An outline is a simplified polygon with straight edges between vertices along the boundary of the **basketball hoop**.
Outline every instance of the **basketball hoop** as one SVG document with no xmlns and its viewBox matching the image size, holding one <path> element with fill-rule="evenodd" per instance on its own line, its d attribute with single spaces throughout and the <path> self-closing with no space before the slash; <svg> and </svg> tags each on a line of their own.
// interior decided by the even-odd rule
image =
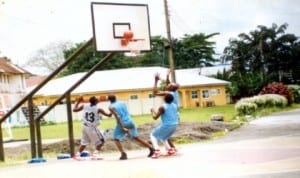
<svg viewBox="0 0 300 178">
<path fill-rule="evenodd" d="M 132 31 L 125 31 L 123 34 L 123 38 L 121 40 L 121 45 L 124 47 L 126 47 L 133 38 L 134 35 Z"/>
<path fill-rule="evenodd" d="M 141 41 L 144 41 L 140 39 L 139 40 L 129 41 L 131 42 L 127 45 L 129 49 L 131 55 L 134 56 L 140 55 L 141 51 Z"/>
<path fill-rule="evenodd" d="M 143 39 L 137 39 L 132 37 L 134 37 L 134 33 L 131 31 L 125 31 L 123 34 L 123 38 L 121 40 L 121 46 L 126 47 L 128 48 L 130 52 L 129 51 L 129 56 L 136 56 L 140 54 L 141 50 L 142 44 L 141 42 L 145 40 Z"/>
</svg>

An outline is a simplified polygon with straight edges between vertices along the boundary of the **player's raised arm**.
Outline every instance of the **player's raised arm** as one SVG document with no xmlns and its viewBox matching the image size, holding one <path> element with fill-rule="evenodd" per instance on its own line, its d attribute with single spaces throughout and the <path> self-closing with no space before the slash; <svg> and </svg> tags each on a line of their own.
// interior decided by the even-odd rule
<svg viewBox="0 0 300 178">
<path fill-rule="evenodd" d="M 170 78 L 171 70 L 170 68 L 167 72 L 166 79 L 166 85 L 167 85 L 171 83 Z"/>
<path fill-rule="evenodd" d="M 74 108 L 73 107 L 73 112 L 77 112 L 82 110 L 83 109 L 83 105 L 79 106 L 79 103 L 83 101 L 83 96 L 79 96 L 76 101 Z"/>
</svg>

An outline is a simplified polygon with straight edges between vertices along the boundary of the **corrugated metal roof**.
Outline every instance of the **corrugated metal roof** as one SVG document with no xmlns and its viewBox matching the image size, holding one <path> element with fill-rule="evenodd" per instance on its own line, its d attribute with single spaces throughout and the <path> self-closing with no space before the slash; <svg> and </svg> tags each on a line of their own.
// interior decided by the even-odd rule
<svg viewBox="0 0 300 178">
<path fill-rule="evenodd" d="M 21 68 L 15 65 L 14 65 L 8 61 L 4 58 L 0 58 L 0 72 L 3 73 L 19 74 L 29 74 L 29 72 L 24 69 Z"/>
<path fill-rule="evenodd" d="M 94 73 L 71 93 L 76 94 L 90 93 L 103 92 L 108 92 L 128 90 L 152 89 L 154 82 L 154 77 L 155 73 L 160 73 L 162 78 L 165 79 L 168 68 L 158 67 L 140 67 L 136 68 L 132 68 L 112 70 L 98 71 Z M 78 73 L 72 75 L 52 80 L 42 88 L 36 95 L 53 96 L 63 94 L 67 90 L 82 77 L 87 73 Z M 189 86 L 193 86 L 222 85 L 226 85 L 230 82 L 225 81 L 200 75 L 183 70 L 176 70 L 176 79 L 177 83 L 179 83 L 181 87 Z"/>
<path fill-rule="evenodd" d="M 229 71 L 231 69 L 231 65 L 230 64 L 226 64 L 224 65 L 220 65 L 208 67 L 202 67 L 200 70 L 200 67 L 196 68 L 185 69 L 181 69 L 179 70 L 184 70 L 186 72 L 190 72 L 196 74 L 198 73 L 199 75 L 210 76 L 215 75 L 219 72 L 222 73 L 225 69 L 225 71 Z"/>
</svg>

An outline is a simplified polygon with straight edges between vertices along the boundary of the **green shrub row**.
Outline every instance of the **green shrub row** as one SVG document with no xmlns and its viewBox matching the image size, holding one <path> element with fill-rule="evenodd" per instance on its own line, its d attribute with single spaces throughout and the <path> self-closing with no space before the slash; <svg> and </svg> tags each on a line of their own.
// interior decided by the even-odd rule
<svg viewBox="0 0 300 178">
<path fill-rule="evenodd" d="M 296 103 L 300 103 L 300 86 L 298 85 L 288 85 L 288 88 L 291 93 L 292 93 L 293 97 L 293 102 Z"/>
<path fill-rule="evenodd" d="M 276 94 L 266 94 L 262 95 L 259 95 L 251 97 L 245 98 L 240 99 L 235 105 L 235 110 L 237 111 L 238 115 L 250 115 L 254 113 L 258 110 L 260 110 L 264 108 L 276 107 L 280 107 L 282 108 L 287 106 L 288 104 L 288 100 L 283 96 Z"/>
</svg>

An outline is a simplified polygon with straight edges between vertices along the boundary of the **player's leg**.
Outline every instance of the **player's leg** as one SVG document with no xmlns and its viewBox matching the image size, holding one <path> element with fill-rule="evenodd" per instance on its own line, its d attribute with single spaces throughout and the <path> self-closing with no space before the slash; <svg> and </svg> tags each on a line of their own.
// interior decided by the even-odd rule
<svg viewBox="0 0 300 178">
<path fill-rule="evenodd" d="M 104 138 L 103 134 L 101 133 L 99 129 L 95 126 L 96 127 L 90 127 L 89 137 L 91 141 L 91 144 L 95 145 L 96 150 L 93 152 L 91 157 L 93 160 L 97 160 L 102 159 L 99 155 L 99 151 L 100 152 L 102 147 L 103 147 L 105 141 Z"/>
<path fill-rule="evenodd" d="M 120 127 L 118 124 L 114 130 L 114 142 L 121 154 L 121 157 L 118 159 L 122 160 L 126 160 L 127 159 L 127 155 L 124 150 L 122 144 L 121 146 L 120 140 L 125 136 L 125 132 L 123 132 L 123 131 Z"/>
<path fill-rule="evenodd" d="M 165 127 L 164 125 L 159 125 L 161 126 L 156 127 L 151 133 L 150 137 L 152 142 L 155 142 L 155 145 L 152 146 L 155 148 L 155 151 L 152 157 L 153 158 L 157 158 L 162 155 L 162 154 L 159 148 L 158 141 L 163 139 L 164 137 L 163 138 Z"/>
<path fill-rule="evenodd" d="M 150 157 L 154 158 L 158 158 L 161 154 L 161 151 L 160 151 L 157 138 L 152 134 L 154 133 L 151 133 L 150 136 L 151 141 L 154 149 L 155 150 L 152 156 Z"/>
<path fill-rule="evenodd" d="M 173 143 L 171 138 L 169 138 L 168 141 L 168 143 L 170 146 L 171 147 L 175 149 L 176 149 L 174 143 Z"/>
<path fill-rule="evenodd" d="M 139 139 L 138 134 L 139 136 L 137 128 L 135 127 L 133 123 L 132 122 L 130 126 L 129 124 L 130 132 L 130 137 L 131 137 L 140 144 L 148 148 L 149 148 L 149 154 L 146 156 L 151 157 L 153 155 L 154 151 L 153 146 L 152 148 L 152 144 L 151 144 L 147 141 L 140 138 Z"/>
<path fill-rule="evenodd" d="M 148 153 L 147 157 L 151 157 L 154 153 L 155 150 L 154 149 L 152 146 L 153 145 L 149 143 L 149 142 L 138 137 L 134 137 L 133 139 L 140 144 L 148 148 L 149 150 L 149 155 Z"/>
<path fill-rule="evenodd" d="M 86 144 L 87 146 L 90 142 L 89 138 L 87 134 L 87 128 L 84 126 L 83 125 L 81 136 L 81 145 L 79 147 L 78 152 L 72 157 L 75 159 L 80 159 L 81 155 L 81 154 L 84 150 L 86 148 Z"/>
<path fill-rule="evenodd" d="M 122 160 L 126 160 L 127 159 L 127 155 L 123 148 L 122 144 L 121 146 L 120 140 L 116 139 L 114 139 L 114 142 L 121 154 L 121 157 L 118 159 Z"/>
<path fill-rule="evenodd" d="M 174 145 L 171 140 L 170 138 L 174 133 L 176 131 L 177 125 L 172 125 L 174 126 L 165 126 L 163 129 L 164 132 L 159 136 L 161 136 L 161 140 L 163 140 L 164 145 L 168 155 L 174 155 L 176 152 L 173 146 L 174 146 Z"/>
</svg>

